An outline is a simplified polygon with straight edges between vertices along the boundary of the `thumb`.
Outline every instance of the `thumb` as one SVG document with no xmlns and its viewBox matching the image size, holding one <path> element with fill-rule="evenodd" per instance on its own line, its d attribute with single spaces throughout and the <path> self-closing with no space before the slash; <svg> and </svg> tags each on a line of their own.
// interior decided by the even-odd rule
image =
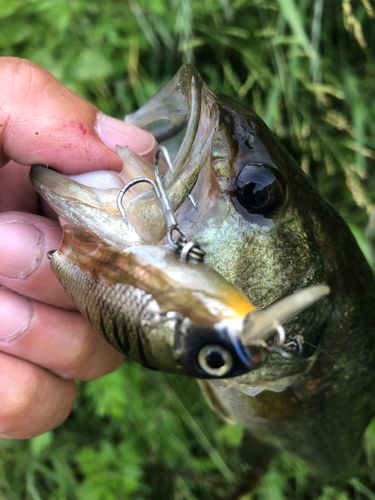
<svg viewBox="0 0 375 500">
<path fill-rule="evenodd" d="M 150 160 L 157 142 L 149 133 L 99 112 L 96 107 L 73 93 L 47 71 L 29 61 L 11 57 L 0 57 L 0 143 L 0 167 L 4 165 L 11 159 L 21 164 L 27 165 L 38 163 L 50 165 L 64 173 L 70 174 L 99 169 L 121 170 L 122 162 L 114 151 L 116 144 L 126 146 Z"/>
</svg>

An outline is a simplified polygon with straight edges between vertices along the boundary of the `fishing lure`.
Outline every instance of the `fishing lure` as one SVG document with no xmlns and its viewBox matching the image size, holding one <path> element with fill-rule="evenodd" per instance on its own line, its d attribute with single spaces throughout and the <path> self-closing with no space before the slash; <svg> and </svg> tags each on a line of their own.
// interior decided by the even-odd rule
<svg viewBox="0 0 375 500">
<path fill-rule="evenodd" d="M 167 226 L 167 240 L 170 247 L 145 245 L 118 251 L 86 231 L 68 226 L 64 228 L 64 239 L 61 250 L 49 253 L 52 269 L 88 321 L 118 350 L 149 368 L 188 375 L 197 378 L 229 378 L 239 376 L 260 366 L 268 352 L 275 351 L 284 356 L 290 355 L 288 349 L 297 353 L 300 346 L 292 339 L 285 345 L 286 336 L 281 322 L 285 321 L 329 293 L 328 287 L 321 285 L 302 290 L 261 312 L 257 311 L 245 295 L 204 262 L 204 253 L 197 243 L 189 240 L 179 225 L 171 207 L 158 171 L 158 156 L 162 152 L 171 167 L 169 155 L 165 147 L 157 147 L 154 158 L 154 180 L 144 177 L 132 180 L 120 191 L 117 204 L 126 224 L 127 219 L 122 200 L 129 189 L 141 182 L 150 183 L 157 195 Z"/>
</svg>

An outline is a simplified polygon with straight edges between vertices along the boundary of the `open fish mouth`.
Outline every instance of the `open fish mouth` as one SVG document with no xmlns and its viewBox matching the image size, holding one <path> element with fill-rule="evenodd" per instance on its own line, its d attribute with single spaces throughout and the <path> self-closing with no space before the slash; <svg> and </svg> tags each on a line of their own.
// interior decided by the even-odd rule
<svg viewBox="0 0 375 500">
<path fill-rule="evenodd" d="M 130 181 L 139 177 L 154 179 L 152 164 L 126 148 L 118 146 L 118 151 L 124 166 L 120 173 L 105 171 L 99 171 L 73 176 L 69 178 L 41 165 L 33 165 L 30 174 L 31 180 L 38 192 L 65 221 L 79 228 L 88 229 L 108 243 L 118 248 L 160 242 L 166 235 L 166 225 L 155 193 L 145 184 L 134 186 L 127 194 L 123 201 L 130 224 L 126 225 L 117 207 L 117 196 L 122 187 Z M 214 104 L 214 96 L 201 79 L 198 72 L 191 66 L 184 66 L 169 84 L 158 93 L 144 106 L 133 114 L 126 117 L 126 121 L 152 133 L 158 142 L 166 145 L 173 162 L 174 170 L 166 173 L 163 178 L 166 193 L 174 212 L 185 203 L 190 203 L 186 198 L 195 186 L 199 175 L 210 157 L 212 133 L 218 123 L 218 119 Z"/>
<path fill-rule="evenodd" d="M 256 115 L 244 107 L 234 108 L 232 115 L 227 114 L 234 101 L 209 90 L 193 66 L 184 66 L 168 84 L 138 111 L 127 117 L 125 121 L 151 132 L 159 143 L 166 146 L 173 162 L 173 170 L 167 170 L 162 180 L 171 207 L 188 238 L 199 242 L 207 252 L 206 261 L 234 286 L 242 290 L 256 307 L 263 308 L 301 288 L 325 283 L 323 275 L 319 274 L 319 258 L 315 256 L 317 264 L 309 258 L 298 260 L 293 272 L 284 277 L 285 268 L 290 273 L 289 259 L 284 267 L 280 258 L 288 259 L 280 246 L 276 231 L 271 244 L 265 245 L 266 237 L 274 223 L 273 218 L 253 210 L 245 212 L 234 198 L 232 186 L 242 175 L 235 165 L 238 158 L 246 165 L 272 180 L 272 190 L 278 186 L 279 173 L 273 159 L 286 153 L 276 145 L 270 156 L 267 149 L 274 141 L 272 134 Z M 95 171 L 69 178 L 41 165 L 32 165 L 30 177 L 37 191 L 68 224 L 91 233 L 111 247 L 121 251 L 133 247 L 166 243 L 167 226 L 156 193 L 146 184 L 138 184 L 129 189 L 122 200 L 129 223 L 125 223 L 117 205 L 119 193 L 126 184 L 140 177 L 155 179 L 153 167 L 149 162 L 126 148 L 118 146 L 118 153 L 123 161 L 122 172 Z M 315 343 L 331 308 L 321 314 L 323 300 L 315 311 L 306 313 L 303 329 L 316 332 L 311 340 Z M 277 380 L 290 375 L 290 369 L 288 363 L 274 370 L 270 364 L 270 380 Z M 269 198 L 273 212 L 278 201 L 289 200 L 287 191 L 280 183 L 281 193 Z M 311 362 L 301 357 L 293 368 L 293 376 L 309 367 Z M 292 320 L 288 328 L 291 335 L 300 335 L 300 322 Z M 267 369 L 257 375 L 252 371 L 252 385 L 259 387 L 259 381 L 267 375 Z M 239 134 L 238 148 L 224 141 L 233 134 Z M 296 312 L 300 311 L 298 300 L 289 302 Z M 329 293 L 326 286 L 322 293 L 312 303 Z M 188 198 L 191 193 L 195 197 L 196 209 Z M 250 123 L 255 131 L 254 135 L 246 130 Z M 286 213 L 283 205 L 279 213 L 280 217 Z M 306 240 L 303 245 L 305 250 L 310 243 Z M 245 147 L 245 153 L 241 152 L 240 147 Z M 248 263 L 245 269 L 242 260 Z M 263 316 L 262 325 L 267 321 Z M 254 184 L 263 182 L 262 178 Z M 248 377 L 244 383 L 249 384 Z"/>
</svg>

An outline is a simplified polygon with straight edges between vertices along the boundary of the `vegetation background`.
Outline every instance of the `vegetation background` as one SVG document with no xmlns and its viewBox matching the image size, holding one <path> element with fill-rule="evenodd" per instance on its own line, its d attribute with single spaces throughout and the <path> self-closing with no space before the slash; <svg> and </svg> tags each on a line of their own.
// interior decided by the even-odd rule
<svg viewBox="0 0 375 500">
<path fill-rule="evenodd" d="M 349 224 L 368 259 L 372 263 L 375 222 L 371 219 L 375 197 L 375 15 L 371 0 L 156 0 L 0 0 L 0 53 L 28 58 L 46 68 L 71 89 L 95 104 L 106 113 L 120 118 L 139 107 L 173 76 L 182 63 L 193 62 L 210 87 L 228 94 L 253 108 L 266 122 Z M 60 428 L 29 441 L 0 441 L 0 500 L 152 500 L 235 499 L 240 497 L 236 490 L 249 470 L 237 455 L 242 429 L 224 424 L 206 405 L 194 381 L 147 371 L 130 361 L 112 375 L 88 384 L 80 383 L 78 399 L 70 418 Z M 305 465 L 285 453 L 274 460 L 255 491 L 241 498 L 262 500 L 307 499 L 324 500 L 375 499 L 375 421 L 365 436 L 367 459 L 374 473 L 366 481 L 353 478 L 340 490 L 329 485 L 315 495 L 306 489 L 307 470 Z"/>
</svg>

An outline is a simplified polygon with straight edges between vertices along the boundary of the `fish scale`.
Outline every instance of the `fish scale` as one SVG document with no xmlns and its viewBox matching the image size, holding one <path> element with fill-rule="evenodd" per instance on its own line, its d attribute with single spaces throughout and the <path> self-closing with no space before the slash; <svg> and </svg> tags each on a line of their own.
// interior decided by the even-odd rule
<svg viewBox="0 0 375 500">
<path fill-rule="evenodd" d="M 147 329 L 155 322 L 160 325 L 159 317 L 154 312 L 159 309 L 152 296 L 130 285 L 120 284 L 108 287 L 102 282 L 94 280 L 75 265 L 61 259 L 54 259 L 51 267 L 77 306 L 84 314 L 97 331 L 122 353 L 135 359 L 144 365 L 150 367 L 151 365 L 148 358 L 152 358 L 151 351 L 146 354 L 144 344 L 138 340 L 146 337 Z M 71 279 L 74 279 L 75 287 L 71 286 Z"/>
</svg>

